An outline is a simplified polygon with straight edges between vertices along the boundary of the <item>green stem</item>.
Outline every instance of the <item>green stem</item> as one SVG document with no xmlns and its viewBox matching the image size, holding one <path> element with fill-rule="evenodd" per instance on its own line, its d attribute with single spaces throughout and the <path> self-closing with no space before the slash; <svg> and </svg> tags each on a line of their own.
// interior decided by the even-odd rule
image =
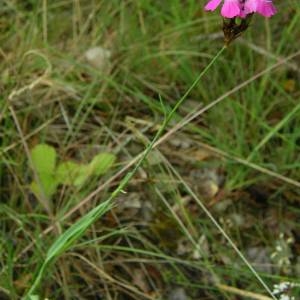
<svg viewBox="0 0 300 300">
<path fill-rule="evenodd" d="M 165 118 L 162 125 L 156 134 L 154 138 L 146 148 L 143 154 L 139 160 L 136 164 L 132 171 L 128 172 L 124 178 L 121 181 L 116 189 L 112 193 L 109 198 L 104 202 L 111 203 L 123 190 L 128 184 L 150 152 L 153 148 L 154 145 L 161 135 L 171 120 L 177 110 L 201 79 L 207 72 L 226 48 L 225 46 L 224 46 L 198 76 L 193 83 L 181 98 L 177 102 L 172 110 L 168 114 Z M 42 279 L 42 277 L 46 269 L 50 262 L 57 258 L 52 255 L 50 259 L 48 253 L 47 254 L 46 259 L 41 266 L 38 271 L 33 283 L 27 293 L 24 299 L 30 299 L 36 289 L 39 285 Z M 66 231 L 70 231 L 77 226 L 82 218 L 75 223 Z M 68 246 L 63 249 L 64 252 L 68 250 L 71 246 L 71 242 Z M 81 237 L 78 234 L 76 237 L 77 238 Z M 71 241 L 75 243 L 75 239 Z M 97 206 L 99 206 L 104 203 L 102 203 Z M 85 230 L 83 230 L 82 233 L 83 234 Z M 63 254 L 60 251 L 59 254 Z M 50 250 L 53 246 L 49 248 Z M 99 213 L 96 214 L 99 216 Z"/>
<path fill-rule="evenodd" d="M 182 98 L 178 100 L 174 107 L 171 111 L 167 117 L 166 121 L 165 122 L 167 126 L 174 114 L 184 101 L 190 93 L 199 82 L 201 79 L 207 72 L 217 60 L 223 52 L 227 47 L 225 46 L 223 46 L 216 55 L 211 61 L 198 76 L 193 83 L 185 93 L 182 97 Z"/>
<path fill-rule="evenodd" d="M 193 83 L 185 93 L 176 103 L 174 107 L 167 116 L 164 121 L 164 122 L 157 133 L 154 138 L 148 146 L 145 151 L 143 155 L 136 165 L 132 171 L 127 174 L 121 182 L 118 188 L 113 193 L 117 192 L 116 196 L 123 188 L 124 188 L 134 175 L 142 163 L 149 153 L 153 148 L 153 146 L 162 134 L 165 129 L 178 109 L 185 100 L 190 93 L 195 87 L 199 82 L 201 79 L 207 72 L 217 60 L 226 48 L 226 46 L 223 46 L 211 61 L 198 76 Z"/>
</svg>

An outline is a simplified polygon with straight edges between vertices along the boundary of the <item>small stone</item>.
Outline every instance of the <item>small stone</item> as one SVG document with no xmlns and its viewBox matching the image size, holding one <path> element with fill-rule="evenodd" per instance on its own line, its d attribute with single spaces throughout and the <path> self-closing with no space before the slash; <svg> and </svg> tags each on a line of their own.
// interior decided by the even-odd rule
<svg viewBox="0 0 300 300">
<path fill-rule="evenodd" d="M 110 64 L 111 52 L 110 50 L 105 49 L 101 47 L 93 47 L 95 48 L 91 48 L 85 52 L 85 57 L 89 64 L 94 67 L 101 71 L 105 71 Z"/>
<path fill-rule="evenodd" d="M 188 297 L 184 289 L 180 287 L 176 288 L 169 294 L 168 300 L 188 300 Z"/>
</svg>

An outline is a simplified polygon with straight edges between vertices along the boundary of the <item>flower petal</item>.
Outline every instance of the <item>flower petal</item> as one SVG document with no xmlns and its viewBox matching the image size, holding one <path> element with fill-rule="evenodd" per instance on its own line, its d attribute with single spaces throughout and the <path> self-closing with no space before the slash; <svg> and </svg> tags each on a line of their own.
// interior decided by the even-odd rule
<svg viewBox="0 0 300 300">
<path fill-rule="evenodd" d="M 222 16 L 227 18 L 231 18 L 235 17 L 239 15 L 241 11 L 240 7 L 239 0 L 225 0 L 225 2 L 222 8 L 221 13 Z"/>
<path fill-rule="evenodd" d="M 244 12 L 245 14 L 249 14 L 255 12 L 256 12 L 259 0 L 247 0 L 244 5 Z"/>
<path fill-rule="evenodd" d="M 262 0 L 258 3 L 256 12 L 266 17 L 270 17 L 276 13 L 277 11 L 271 0 Z"/>
<path fill-rule="evenodd" d="M 207 11 L 212 11 L 216 9 L 218 7 L 222 0 L 212 0 L 210 1 L 206 4 L 205 9 Z"/>
</svg>

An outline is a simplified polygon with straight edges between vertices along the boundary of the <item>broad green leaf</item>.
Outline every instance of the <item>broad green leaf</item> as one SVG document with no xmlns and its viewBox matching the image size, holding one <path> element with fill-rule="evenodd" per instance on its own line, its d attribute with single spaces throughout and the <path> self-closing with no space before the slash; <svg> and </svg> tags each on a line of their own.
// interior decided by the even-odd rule
<svg viewBox="0 0 300 300">
<path fill-rule="evenodd" d="M 37 174 L 39 180 L 36 183 L 35 181 L 31 183 L 31 189 L 37 197 L 45 196 L 49 198 L 55 193 L 57 185 L 54 177 L 54 173 L 56 161 L 56 152 L 54 148 L 46 144 L 37 144 L 31 151 L 31 158 L 33 166 Z"/>
<path fill-rule="evenodd" d="M 56 192 L 57 184 L 56 180 L 55 180 L 54 176 L 47 174 L 43 173 L 45 174 L 39 176 L 39 183 L 38 183 L 34 181 L 31 183 L 30 187 L 33 193 L 38 197 L 47 196 L 45 197 L 49 198 Z"/>
<path fill-rule="evenodd" d="M 31 157 L 33 165 L 35 169 L 39 176 L 43 176 L 45 174 L 49 175 L 54 173 L 55 166 L 56 162 L 56 152 L 54 148 L 46 144 L 37 144 L 31 151 Z"/>
<path fill-rule="evenodd" d="M 56 171 L 55 176 L 57 182 L 61 184 L 68 185 L 73 185 L 74 182 L 79 173 L 79 169 L 80 165 L 77 163 L 70 161 L 60 163 Z"/>
<path fill-rule="evenodd" d="M 100 153 L 93 158 L 89 165 L 91 167 L 92 171 L 92 173 L 98 176 L 101 175 L 105 174 L 112 166 L 116 159 L 116 157 L 114 154 L 110 153 Z"/>
<path fill-rule="evenodd" d="M 91 168 L 88 166 L 90 165 L 80 164 L 70 161 L 66 161 L 68 162 L 61 163 L 58 167 L 55 174 L 56 178 L 56 181 L 61 184 L 69 185 L 80 186 L 86 181 L 91 174 Z"/>
<path fill-rule="evenodd" d="M 78 172 L 73 184 L 78 187 L 84 184 L 88 178 L 92 173 L 92 171 L 89 165 L 85 165 L 81 164 L 83 165 L 79 165 L 78 170 Z"/>
</svg>

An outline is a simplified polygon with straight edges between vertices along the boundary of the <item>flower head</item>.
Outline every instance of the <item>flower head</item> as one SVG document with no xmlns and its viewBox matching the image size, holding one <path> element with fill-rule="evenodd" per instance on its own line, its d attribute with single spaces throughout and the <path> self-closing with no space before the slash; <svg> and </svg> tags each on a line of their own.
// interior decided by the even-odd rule
<svg viewBox="0 0 300 300">
<path fill-rule="evenodd" d="M 271 0 L 211 0 L 205 5 L 205 10 L 210 11 L 215 10 L 222 2 L 223 4 L 221 10 L 221 15 L 226 18 L 233 18 L 237 17 L 244 18 L 248 15 L 253 13 L 257 13 L 266 17 L 270 17 L 276 13 L 276 9 Z"/>
</svg>

